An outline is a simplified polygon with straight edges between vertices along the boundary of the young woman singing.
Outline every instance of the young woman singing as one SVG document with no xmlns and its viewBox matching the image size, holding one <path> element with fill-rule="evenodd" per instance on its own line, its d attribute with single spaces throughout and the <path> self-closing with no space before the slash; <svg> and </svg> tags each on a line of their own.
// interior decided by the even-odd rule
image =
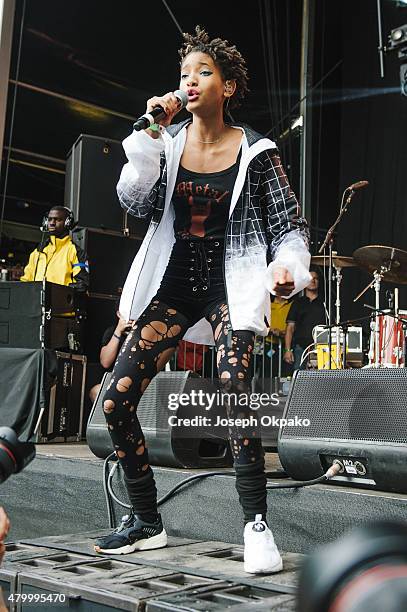
<svg viewBox="0 0 407 612">
<path fill-rule="evenodd" d="M 137 407 L 141 396 L 152 379 L 165 365 L 181 338 L 202 344 L 216 344 L 220 385 L 228 393 L 249 393 L 251 357 L 255 334 L 266 335 L 268 331 L 265 319 L 270 311 L 269 292 L 288 297 L 302 289 L 309 281 L 309 260 L 307 227 L 283 169 L 275 144 L 246 126 L 225 121 L 226 111 L 239 106 L 247 91 L 247 72 L 244 59 L 234 46 L 219 38 L 212 39 L 198 26 L 194 35 L 185 34 L 181 55 L 180 89 L 187 93 L 190 119 L 175 125 L 169 125 L 178 109 L 178 101 L 172 92 L 147 100 L 147 113 L 160 104 L 167 114 L 160 126 L 130 135 L 123 144 L 128 159 L 118 183 L 118 193 L 121 204 L 132 215 L 152 218 L 147 234 L 130 270 L 123 292 L 120 308 L 122 316 L 135 321 L 115 365 L 110 386 L 104 397 L 104 412 L 115 449 L 124 471 L 126 484 L 133 509 L 114 533 L 98 541 L 97 552 L 118 554 L 166 546 L 167 539 L 157 507 L 157 493 L 143 434 L 137 416 Z M 252 573 L 280 571 L 282 561 L 267 523 L 266 484 L 263 450 L 258 430 L 248 432 L 236 425 L 230 428 L 230 441 L 236 473 L 236 487 L 244 514 L 245 570 Z M 249 409 L 229 404 L 227 416 L 241 418 Z"/>
</svg>

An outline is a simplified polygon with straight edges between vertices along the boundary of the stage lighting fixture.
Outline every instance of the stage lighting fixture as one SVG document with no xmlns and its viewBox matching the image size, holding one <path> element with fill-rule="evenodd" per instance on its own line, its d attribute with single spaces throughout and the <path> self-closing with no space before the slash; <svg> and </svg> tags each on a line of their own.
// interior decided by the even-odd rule
<svg viewBox="0 0 407 612">
<path fill-rule="evenodd" d="M 404 44 L 407 44 L 407 23 L 394 29 L 390 31 L 389 40 L 389 50 L 392 50 Z"/>
<path fill-rule="evenodd" d="M 397 57 L 403 62 L 400 66 L 400 80 L 401 92 L 403 96 L 407 97 L 407 62 L 406 64 L 407 56 L 407 23 L 392 30 L 388 38 L 389 42 L 389 45 L 385 51 L 392 51 L 397 50 Z M 407 6 L 407 0 L 406 1 Z"/>
</svg>

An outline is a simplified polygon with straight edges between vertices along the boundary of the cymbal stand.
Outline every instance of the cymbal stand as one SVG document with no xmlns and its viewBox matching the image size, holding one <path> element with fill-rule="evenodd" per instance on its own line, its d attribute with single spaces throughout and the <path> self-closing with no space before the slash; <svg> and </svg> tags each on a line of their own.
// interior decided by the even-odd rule
<svg viewBox="0 0 407 612">
<path fill-rule="evenodd" d="M 380 331 L 379 327 L 380 319 L 380 291 L 381 281 L 384 275 L 391 270 L 394 260 L 394 249 L 392 249 L 392 253 L 390 259 L 382 264 L 380 267 L 380 271 L 376 270 L 373 272 L 374 278 L 353 301 L 356 302 L 368 289 L 374 285 L 375 293 L 375 312 L 374 335 L 375 362 L 374 367 L 379 367 Z"/>
<path fill-rule="evenodd" d="M 375 342 L 374 340 L 375 354 L 375 367 L 378 368 L 379 366 L 380 336 L 380 330 L 379 326 L 380 318 L 378 311 L 380 308 L 380 291 L 381 281 L 383 277 L 384 272 L 374 271 L 375 306 L 376 310 L 375 317 L 375 324 L 374 334 Z"/>
<path fill-rule="evenodd" d="M 379 325 L 381 313 L 380 308 L 380 292 L 381 282 L 385 273 L 389 271 L 391 267 L 391 261 L 389 265 L 382 265 L 379 270 L 381 271 L 375 270 L 373 274 L 374 278 L 353 300 L 354 303 L 370 288 L 374 286 L 375 294 L 375 311 L 374 334 L 373 336 L 374 340 L 373 344 L 375 360 L 374 367 L 379 367 L 380 333 Z"/>
<path fill-rule="evenodd" d="M 338 266 L 334 265 L 335 270 L 336 290 L 336 300 L 335 304 L 336 308 L 336 319 L 335 321 L 337 325 L 339 324 L 340 320 L 340 308 L 341 304 L 340 297 L 340 290 L 341 282 L 343 277 L 341 272 L 342 268 Z"/>
<path fill-rule="evenodd" d="M 336 354 L 338 362 L 337 366 L 339 367 L 340 359 L 340 308 L 341 304 L 340 295 L 340 290 L 341 282 L 343 277 L 341 272 L 342 268 L 334 264 L 335 271 L 336 289 L 336 302 L 335 300 L 336 314 L 335 320 L 336 326 L 336 338 L 337 352 Z M 343 366 L 345 368 L 346 354 L 344 349 L 343 356 Z M 346 348 L 346 335 L 344 332 L 344 343 Z"/>
<path fill-rule="evenodd" d="M 402 331 L 397 327 L 397 337 L 396 354 L 395 352 L 396 358 L 396 368 L 400 367 L 401 350 L 400 345 L 401 347 L 401 335 Z M 397 322 L 399 319 L 399 292 L 398 288 L 395 288 L 394 295 L 394 318 Z"/>
</svg>

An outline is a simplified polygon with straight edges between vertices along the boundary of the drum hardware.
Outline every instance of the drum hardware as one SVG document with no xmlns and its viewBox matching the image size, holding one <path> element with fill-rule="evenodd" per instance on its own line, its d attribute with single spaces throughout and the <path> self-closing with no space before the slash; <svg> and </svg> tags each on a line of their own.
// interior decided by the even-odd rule
<svg viewBox="0 0 407 612">
<path fill-rule="evenodd" d="M 392 311 L 387 309 L 377 311 L 379 328 L 379 349 L 378 353 L 379 363 L 379 367 L 395 368 L 402 367 L 406 367 L 406 353 L 407 311 L 398 310 L 398 316 Z M 376 367 L 376 347 L 375 340 L 376 318 L 376 311 L 374 317 L 371 322 L 371 336 L 369 354 L 369 364 L 365 367 Z"/>
<path fill-rule="evenodd" d="M 331 271 L 332 279 L 336 284 L 335 318 L 335 326 L 327 326 L 328 334 L 328 338 L 326 342 L 328 348 L 324 349 L 324 352 L 328 352 L 333 343 L 336 343 L 336 350 L 335 354 L 338 358 L 342 354 L 340 348 L 339 334 L 336 331 L 340 325 L 341 293 L 341 285 L 343 277 L 342 272 L 342 268 L 356 267 L 356 263 L 352 257 L 344 256 L 338 256 L 336 252 L 332 251 L 331 263 L 334 272 Z M 322 266 L 330 266 L 330 259 L 324 255 L 311 257 L 311 263 Z M 332 357 L 332 363 L 335 363 L 335 367 L 329 368 L 330 361 L 325 359 L 324 364 L 328 362 L 328 368 L 324 367 L 321 369 L 338 369 L 337 357 Z M 321 357 L 317 360 L 320 365 L 321 363 Z M 331 287 L 331 281 L 328 286 Z M 329 330 L 333 331 L 329 334 Z"/>
<path fill-rule="evenodd" d="M 373 274 L 381 270 L 383 271 L 383 281 L 399 284 L 407 284 L 407 252 L 397 248 L 379 245 L 371 245 L 362 247 L 354 251 L 353 256 L 358 266 L 365 269 L 369 272 Z M 372 280 L 371 286 L 374 282 Z"/>
<path fill-rule="evenodd" d="M 373 280 L 352 300 L 356 302 L 369 288 L 374 287 L 375 297 L 374 320 L 371 324 L 372 329 L 369 356 L 369 367 L 404 367 L 405 363 L 404 353 L 405 349 L 405 333 L 403 335 L 404 323 L 399 321 L 398 312 L 398 288 L 394 292 L 394 314 L 382 314 L 380 307 L 380 290 L 382 281 L 395 282 L 403 284 L 407 284 L 407 252 L 397 248 L 378 245 L 372 245 L 359 248 L 352 255 L 359 266 L 366 269 L 373 274 Z"/>
<path fill-rule="evenodd" d="M 375 357 L 375 367 L 378 368 L 380 360 L 379 357 L 380 335 L 380 324 L 378 311 L 380 310 L 380 289 L 381 281 L 385 273 L 389 271 L 386 266 L 381 266 L 380 271 L 375 270 L 373 275 L 374 277 L 373 281 L 360 293 L 356 297 L 353 301 L 357 302 L 360 297 L 369 289 L 374 285 L 375 295 L 375 310 L 374 308 L 375 315 L 375 319 L 373 331 L 373 342 L 370 344 L 373 344 Z"/>
<path fill-rule="evenodd" d="M 336 316 L 335 321 L 338 326 L 340 319 L 340 290 L 341 282 L 343 277 L 341 272 L 343 268 L 356 267 L 356 263 L 353 257 L 343 256 L 338 256 L 336 252 L 332 250 L 332 265 L 335 271 L 333 278 L 336 282 L 336 300 L 335 304 L 336 308 Z M 330 266 L 330 259 L 324 255 L 311 257 L 311 263 L 321 266 Z"/>
<path fill-rule="evenodd" d="M 339 269 L 350 267 L 356 267 L 356 263 L 353 257 L 345 256 L 338 256 L 334 250 L 332 253 L 332 263 L 335 268 L 341 268 Z M 316 256 L 312 256 L 311 263 L 324 267 L 329 266 L 329 257 L 322 255 L 318 255 Z"/>
</svg>

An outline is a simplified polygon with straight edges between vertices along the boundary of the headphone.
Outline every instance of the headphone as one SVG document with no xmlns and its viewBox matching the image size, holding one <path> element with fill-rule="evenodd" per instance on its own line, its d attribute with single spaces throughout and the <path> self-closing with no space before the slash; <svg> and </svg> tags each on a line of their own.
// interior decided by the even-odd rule
<svg viewBox="0 0 407 612">
<path fill-rule="evenodd" d="M 64 228 L 68 231 L 71 231 L 77 224 L 74 217 L 72 210 L 65 206 L 58 206 L 57 209 L 58 211 L 61 207 L 67 214 L 64 224 Z M 43 218 L 40 230 L 43 232 L 49 231 L 48 220 L 48 215 L 43 217 Z M 49 209 L 54 211 L 54 208 Z"/>
</svg>

